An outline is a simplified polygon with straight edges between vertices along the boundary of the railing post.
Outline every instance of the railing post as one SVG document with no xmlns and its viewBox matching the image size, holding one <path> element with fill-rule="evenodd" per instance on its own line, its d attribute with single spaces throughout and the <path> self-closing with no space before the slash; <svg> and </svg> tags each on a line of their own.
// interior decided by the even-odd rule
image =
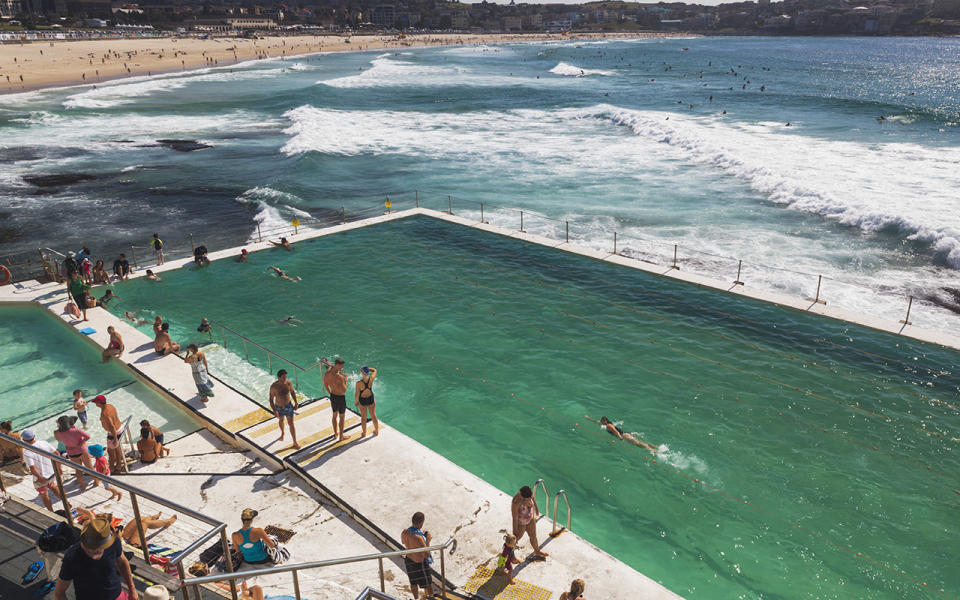
<svg viewBox="0 0 960 600">
<path fill-rule="evenodd" d="M 344 206 L 341 206 L 341 224 L 344 224 L 345 222 L 345 210 Z"/>
<path fill-rule="evenodd" d="M 195 248 L 194 241 L 192 233 L 190 233 L 189 236 L 191 248 L 192 255 L 195 251 Z"/>
<path fill-rule="evenodd" d="M 268 350 L 267 354 L 268 360 L 268 371 L 271 375 L 273 374 L 271 356 L 270 352 Z"/>
<path fill-rule="evenodd" d="M 298 570 L 292 570 L 291 572 L 292 574 L 294 587 L 295 597 L 296 600 L 301 600 L 300 588 L 299 584 L 298 575 Z"/>
<path fill-rule="evenodd" d="M 452 206 L 452 199 L 450 195 L 448 195 L 448 213 L 451 215 L 453 215 Z"/>
<path fill-rule="evenodd" d="M 565 243 L 569 243 L 569 221 L 565 221 Z"/>
<path fill-rule="evenodd" d="M 223 344 L 223 348 L 226 350 L 227 346 L 225 335 L 225 328 L 221 326 L 222 340 Z"/>
<path fill-rule="evenodd" d="M 672 269 L 679 269 L 677 262 L 678 246 L 676 243 L 674 246 L 674 255 Z"/>
<path fill-rule="evenodd" d="M 415 190 L 415 199 L 416 207 L 419 208 L 419 191 L 417 190 Z"/>
<path fill-rule="evenodd" d="M 523 216 L 524 214 L 522 210 L 520 212 L 520 228 L 519 230 L 520 232 L 524 232 Z"/>
<path fill-rule="evenodd" d="M 220 533 L 222 550 L 223 550 L 226 565 L 228 572 L 233 573 L 234 571 L 234 566 L 232 561 L 232 557 L 226 535 L 225 529 L 222 529 Z M 230 584 L 232 600 L 238 600 L 238 594 L 235 579 L 231 579 Z"/>
<path fill-rule="evenodd" d="M 618 232 L 614 231 L 614 237 L 613 254 L 616 255 L 617 253 L 617 233 Z"/>
<path fill-rule="evenodd" d="M 260 223 L 257 223 L 258 242 L 262 242 L 262 237 L 261 232 Z"/>
<path fill-rule="evenodd" d="M 60 465 L 57 463 L 53 463 L 55 474 L 58 490 L 68 523 L 72 526 L 73 522 L 72 512 L 67 500 L 66 494 L 64 489 Z M 44 494 L 48 493 L 45 489 Z"/>
<path fill-rule="evenodd" d="M 385 593 L 385 582 L 383 561 L 382 557 L 378 559 L 379 567 L 380 589 L 381 593 Z"/>
<path fill-rule="evenodd" d="M 912 325 L 912 323 L 909 319 L 910 314 L 914 297 L 911 295 L 909 298 L 908 308 L 904 319 L 899 322 L 908 325 Z"/>
<path fill-rule="evenodd" d="M 177 563 L 177 571 L 181 582 L 185 581 L 185 574 L 183 565 L 182 561 Z M 184 593 L 184 600 L 192 600 L 189 592 L 189 586 L 183 584 L 182 588 Z M 202 593 L 198 592 L 198 600 L 201 594 Z"/>
<path fill-rule="evenodd" d="M 248 352 L 246 339 L 244 337 L 243 343 L 244 347 L 245 358 L 249 361 L 249 356 Z"/>
<path fill-rule="evenodd" d="M 134 264 L 134 268 L 139 268 L 137 263 L 134 246 L 131 245 L 131 253 Z"/>
<path fill-rule="evenodd" d="M 741 276 L 742 262 L 742 258 L 738 263 L 738 269 L 736 278 L 734 282 L 733 281 L 734 285 L 744 285 L 744 284 L 740 277 Z"/>
<path fill-rule="evenodd" d="M 295 365 L 293 369 L 294 370 L 295 384 L 295 390 L 299 391 L 299 387 L 298 374 L 299 370 Z"/>
<path fill-rule="evenodd" d="M 129 490 L 129 493 L 132 505 L 137 528 L 138 535 L 145 562 L 149 565 L 150 563 L 150 557 L 148 547 L 143 528 L 139 506 L 135 493 Z"/>
<path fill-rule="evenodd" d="M 446 590 L 445 567 L 445 557 L 444 548 L 441 548 L 440 553 L 441 575 L 441 580 L 440 584 L 441 590 L 441 598 L 447 598 Z"/>
<path fill-rule="evenodd" d="M 481 223 L 485 223 L 484 216 L 484 203 L 482 202 L 480 203 L 481 213 Z"/>
</svg>

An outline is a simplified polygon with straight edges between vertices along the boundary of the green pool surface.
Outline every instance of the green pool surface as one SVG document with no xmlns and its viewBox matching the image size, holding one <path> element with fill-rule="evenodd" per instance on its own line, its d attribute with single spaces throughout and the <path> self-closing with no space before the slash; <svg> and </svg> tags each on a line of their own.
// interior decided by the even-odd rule
<svg viewBox="0 0 960 600">
<path fill-rule="evenodd" d="M 196 423 L 114 361 L 102 364 L 100 352 L 43 309 L 36 307 L 0 307 L 0 394 L 0 420 L 12 420 L 14 431 L 30 428 L 41 438 L 56 444 L 53 434 L 58 416 L 78 414 L 73 409 L 73 390 L 82 389 L 87 402 L 88 430 L 93 438 L 90 443 L 105 444 L 105 435 L 99 423 L 99 409 L 89 401 L 98 394 L 104 394 L 117 409 L 122 421 L 132 416 L 134 426 L 145 418 L 164 432 L 166 440 L 171 441 L 199 428 Z"/>
<path fill-rule="evenodd" d="M 135 280 L 114 286 L 122 301 L 110 305 L 117 315 L 130 310 L 147 319 L 162 313 L 179 343 L 212 341 L 195 330 L 202 316 L 214 319 L 305 367 L 324 357 L 343 356 L 353 385 L 363 364 L 378 367 L 377 411 L 386 422 L 509 494 L 542 476 L 552 492 L 562 486 L 570 496 L 574 532 L 687 598 L 910 598 L 960 595 L 957 524 L 960 481 L 957 352 L 856 326 L 714 291 L 424 217 L 415 217 L 298 243 L 292 253 L 278 248 L 255 253 L 243 264 L 231 258 L 163 274 L 163 282 Z M 658 457 L 614 439 L 585 417 L 608 416 L 639 438 L 661 446 Z M 301 391 L 314 397 L 322 394 L 318 369 L 298 378 Z M 242 341 L 216 329 L 211 340 L 243 356 Z M 268 271 L 272 264 L 303 280 L 287 282 Z M 250 360 L 266 369 L 266 356 L 248 347 Z M 278 322 L 290 315 L 302 321 L 297 327 Z"/>
</svg>

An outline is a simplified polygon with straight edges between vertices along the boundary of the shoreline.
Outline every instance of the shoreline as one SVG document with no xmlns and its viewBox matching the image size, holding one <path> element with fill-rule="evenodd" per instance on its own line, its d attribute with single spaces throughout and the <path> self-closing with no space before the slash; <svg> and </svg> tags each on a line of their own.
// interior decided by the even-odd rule
<svg viewBox="0 0 960 600">
<path fill-rule="evenodd" d="M 38 41 L 0 45 L 0 96 L 50 89 L 92 85 L 125 78 L 146 77 L 211 68 L 221 68 L 258 60 L 294 59 L 332 53 L 381 51 L 414 48 L 464 46 L 484 44 L 611 39 L 645 39 L 702 37 L 684 33 L 633 32 L 629 33 L 581 33 L 568 35 L 548 33 L 514 34 L 422 34 L 400 39 L 384 36 L 325 36 L 311 35 L 271 36 L 258 39 L 230 37 L 219 37 L 206 39 L 181 37 Z"/>
</svg>

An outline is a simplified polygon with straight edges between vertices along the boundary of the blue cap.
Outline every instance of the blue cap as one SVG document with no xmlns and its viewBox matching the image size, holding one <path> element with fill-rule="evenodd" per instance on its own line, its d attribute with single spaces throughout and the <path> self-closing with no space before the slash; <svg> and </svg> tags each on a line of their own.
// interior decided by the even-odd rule
<svg viewBox="0 0 960 600">
<path fill-rule="evenodd" d="M 371 370 L 369 366 L 363 366 L 361 369 L 362 373 L 365 374 L 369 374 Z"/>
<path fill-rule="evenodd" d="M 95 458 L 99 458 L 103 456 L 104 450 L 103 446 L 99 444 L 96 444 L 88 446 L 88 451 L 91 456 Z"/>
<path fill-rule="evenodd" d="M 35 435 L 32 430 L 26 429 L 21 432 L 20 436 L 22 441 L 29 442 L 35 440 Z"/>
</svg>

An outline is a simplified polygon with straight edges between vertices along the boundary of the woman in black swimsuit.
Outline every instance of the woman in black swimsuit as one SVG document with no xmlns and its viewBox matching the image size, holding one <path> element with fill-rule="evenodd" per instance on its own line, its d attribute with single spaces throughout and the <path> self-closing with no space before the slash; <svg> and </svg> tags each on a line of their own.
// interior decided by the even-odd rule
<svg viewBox="0 0 960 600">
<path fill-rule="evenodd" d="M 364 366 L 362 369 L 362 378 L 356 383 L 355 400 L 355 405 L 359 410 L 361 414 L 361 418 L 362 430 L 361 437 L 365 437 L 367 424 L 368 412 L 373 423 L 374 430 L 373 435 L 376 436 L 379 432 L 379 422 L 375 410 L 375 398 L 372 388 L 377 372 L 375 368 Z"/>
</svg>

